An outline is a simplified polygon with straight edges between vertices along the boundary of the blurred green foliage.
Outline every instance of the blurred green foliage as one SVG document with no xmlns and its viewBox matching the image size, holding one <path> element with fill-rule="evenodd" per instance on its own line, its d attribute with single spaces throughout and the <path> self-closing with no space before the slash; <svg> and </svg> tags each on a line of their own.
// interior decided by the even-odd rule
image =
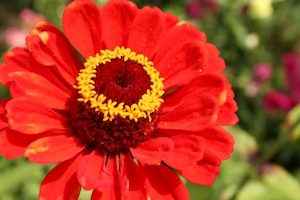
<svg viewBox="0 0 300 200">
<path fill-rule="evenodd" d="M 258 10 L 268 17 L 253 16 L 253 9 L 250 5 L 252 0 L 219 0 L 219 9 L 210 15 L 200 18 L 192 19 L 187 16 L 186 9 L 189 1 L 181 0 L 156 0 L 150 1 L 134 0 L 141 7 L 146 5 L 157 6 L 166 11 L 170 11 L 181 18 L 194 24 L 205 32 L 209 41 L 218 47 L 227 64 L 227 68 L 225 72 L 233 87 L 239 107 L 238 113 L 240 120 L 238 125 L 228 129 L 235 136 L 235 151 L 232 157 L 221 165 L 221 174 L 214 185 L 210 187 L 202 187 L 187 183 L 192 200 L 300 200 L 300 107 L 298 106 L 288 113 L 270 113 L 265 111 L 262 106 L 263 97 L 271 88 L 285 90 L 285 77 L 283 72 L 282 55 L 286 52 L 300 52 L 300 2 L 296 0 L 272 0 L 271 14 L 264 10 Z M 0 199 L 6 200 L 25 199 L 36 199 L 40 183 L 51 166 L 41 166 L 30 163 L 23 159 L 8 161 L 0 156 Z M 67 0 L 14 0 L 10 1 L 0 1 L 0 33 L 2 34 L 7 27 L 19 25 L 18 16 L 22 9 L 29 8 L 44 15 L 49 21 L 61 27 L 61 15 Z M 258 93 L 253 96 L 247 95 L 246 90 L 252 80 L 253 65 L 261 62 L 271 63 L 273 67 L 273 76 L 271 80 L 260 87 Z M 2 35 L 0 41 L 0 53 L 1 57 L 9 47 L 4 43 Z M 0 95 L 1 99 L 9 97 L 9 91 L 4 87 L 0 85 Z M 81 199 L 87 199 L 90 193 L 85 191 L 81 195 Z M 94 0 L 100 5 L 106 4 L 104 0 Z"/>
</svg>

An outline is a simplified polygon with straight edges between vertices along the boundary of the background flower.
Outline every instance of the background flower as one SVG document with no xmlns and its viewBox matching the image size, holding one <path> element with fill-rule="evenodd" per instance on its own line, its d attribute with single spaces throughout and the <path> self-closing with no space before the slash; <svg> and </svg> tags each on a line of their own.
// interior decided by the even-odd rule
<svg viewBox="0 0 300 200">
<path fill-rule="evenodd" d="M 199 18 L 199 17 L 203 18 L 212 14 L 218 10 L 219 6 L 217 1 L 213 0 L 193 0 L 187 5 L 186 12 L 187 10 L 187 15 L 192 18 Z"/>
<path fill-rule="evenodd" d="M 293 108 L 296 105 L 300 103 L 300 86 L 299 88 L 300 82 L 300 56 L 294 53 L 287 53 L 283 55 L 283 62 L 285 70 L 285 76 L 287 80 L 287 84 L 286 82 L 288 92 L 287 94 L 275 90 L 268 93 L 265 98 L 263 103 L 265 107 L 266 108 L 271 111 L 282 111 L 286 112 Z"/>
<path fill-rule="evenodd" d="M 11 27 L 5 30 L 4 37 L 4 39 L 7 45 L 11 47 L 24 47 L 25 45 L 25 41 L 26 37 L 33 28 L 35 23 L 44 19 L 42 16 L 36 13 L 29 9 L 25 9 L 23 10 L 22 10 L 19 16 L 21 25 L 20 27 Z"/>
</svg>

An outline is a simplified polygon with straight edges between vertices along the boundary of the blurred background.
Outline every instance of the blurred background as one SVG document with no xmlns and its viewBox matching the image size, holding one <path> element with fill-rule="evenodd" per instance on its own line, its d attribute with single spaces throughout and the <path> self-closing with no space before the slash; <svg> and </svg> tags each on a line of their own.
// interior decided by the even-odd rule
<svg viewBox="0 0 300 200">
<path fill-rule="evenodd" d="M 300 0 L 154 0 L 150 1 L 136 0 L 135 2 L 141 7 L 146 5 L 157 6 L 166 11 L 170 11 L 184 20 L 194 24 L 206 33 L 209 41 L 217 46 L 227 64 L 225 72 L 233 87 L 239 108 L 238 114 L 241 121 L 236 126 L 228 128 L 235 138 L 235 151 L 232 157 L 221 165 L 221 173 L 214 185 L 210 187 L 202 187 L 187 183 L 192 200 L 300 200 L 300 194 Z M 0 0 L 0 57 L 10 48 L 25 45 L 25 38 L 35 22 L 45 18 L 61 28 L 61 14 L 68 0 Z M 47 172 L 53 166 L 41 166 L 30 163 L 23 159 L 9 161 L 0 156 L 0 200 L 33 200 L 37 198 L 40 183 Z M 0 99 L 9 97 L 9 91 L 0 84 Z M 83 191 L 80 198 L 82 200 L 89 199 L 89 193 Z M 106 0 L 94 0 L 100 5 L 105 4 Z"/>
</svg>

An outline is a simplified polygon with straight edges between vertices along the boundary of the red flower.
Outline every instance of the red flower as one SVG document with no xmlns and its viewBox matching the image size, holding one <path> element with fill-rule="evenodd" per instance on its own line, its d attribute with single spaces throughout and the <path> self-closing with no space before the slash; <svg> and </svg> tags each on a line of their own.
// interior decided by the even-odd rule
<svg viewBox="0 0 300 200">
<path fill-rule="evenodd" d="M 77 199 L 80 189 L 93 190 L 92 199 L 155 199 L 188 199 L 188 192 L 176 174 L 180 174 L 188 180 L 196 184 L 209 185 L 214 182 L 221 161 L 229 157 L 233 147 L 233 139 L 221 126 L 237 123 L 235 112 L 237 108 L 230 85 L 221 73 L 225 66 L 216 48 L 207 42 L 204 34 L 188 23 L 179 22 L 177 18 L 156 8 L 146 7 L 140 10 L 131 2 L 122 0 L 110 1 L 106 6 L 99 8 L 89 0 L 76 0 L 66 8 L 63 17 L 64 34 L 48 22 L 39 22 L 27 39 L 27 49 L 17 48 L 7 53 L 4 58 L 6 62 L 0 66 L 0 82 L 10 88 L 12 98 L 1 103 L 0 112 L 0 152 L 8 159 L 24 156 L 33 162 L 44 164 L 51 163 L 59 163 L 46 177 L 42 183 L 39 198 L 44 200 L 63 199 Z M 83 57 L 83 63 L 73 50 L 71 43 Z"/>
</svg>

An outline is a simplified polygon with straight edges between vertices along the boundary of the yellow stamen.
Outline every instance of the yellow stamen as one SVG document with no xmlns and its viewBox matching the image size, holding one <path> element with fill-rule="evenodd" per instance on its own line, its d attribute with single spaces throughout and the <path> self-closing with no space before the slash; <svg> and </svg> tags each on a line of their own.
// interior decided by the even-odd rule
<svg viewBox="0 0 300 200">
<path fill-rule="evenodd" d="M 164 93 L 163 77 L 162 79 L 159 73 L 154 66 L 153 62 L 149 61 L 147 57 L 141 54 L 134 53 L 130 48 L 117 47 L 113 50 L 101 50 L 100 53 L 90 57 L 87 60 L 84 64 L 85 68 L 81 70 L 78 77 L 77 76 L 78 85 L 73 87 L 78 89 L 78 93 L 81 97 L 77 100 L 85 103 L 89 102 L 91 107 L 95 109 L 95 111 L 103 114 L 103 120 L 105 121 L 109 120 L 111 121 L 118 116 L 122 118 L 127 118 L 136 122 L 137 122 L 139 118 L 148 118 L 151 122 L 151 114 L 159 109 L 160 106 L 163 101 L 162 97 Z M 133 61 L 143 66 L 143 68 L 149 76 L 151 84 L 150 89 L 148 89 L 144 95 L 140 98 L 138 102 L 131 105 L 127 105 L 123 102 L 117 102 L 106 98 L 104 94 L 98 94 L 95 90 L 95 83 L 93 79 L 96 77 L 96 70 L 101 64 L 105 64 L 117 58 L 119 59 L 123 58 L 125 63 L 128 59 L 129 60 Z"/>
</svg>

